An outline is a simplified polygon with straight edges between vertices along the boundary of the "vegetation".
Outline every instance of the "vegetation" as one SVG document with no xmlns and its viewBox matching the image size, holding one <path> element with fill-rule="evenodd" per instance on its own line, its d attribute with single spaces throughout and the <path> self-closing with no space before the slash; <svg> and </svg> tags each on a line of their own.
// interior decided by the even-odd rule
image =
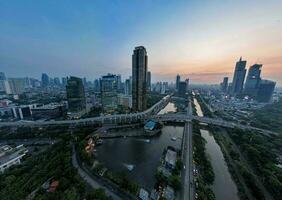
<svg viewBox="0 0 282 200">
<path fill-rule="evenodd" d="M 266 136 L 261 134 L 257 134 L 253 132 L 235 129 L 233 130 L 229 130 L 229 133 L 233 140 L 239 147 L 253 168 L 255 172 L 260 178 L 265 186 L 273 196 L 276 199 L 281 199 L 282 193 L 282 169 L 277 166 L 278 162 L 278 156 L 281 156 L 282 148 L 282 136 Z M 246 180 L 250 186 L 252 190 L 256 191 L 256 186 L 253 182 L 251 178 L 251 173 L 243 167 L 240 168 Z"/>
<path fill-rule="evenodd" d="M 196 163 L 199 167 L 200 171 L 204 181 L 209 185 L 211 185 L 212 184 L 214 180 L 214 175 L 215 177 L 211 163 L 208 159 L 205 150 L 205 145 L 206 141 L 201 137 L 199 126 L 195 123 L 194 122 L 193 130 L 194 134 L 193 135 L 193 143 L 195 147 L 194 154 L 194 159 Z"/>
<path fill-rule="evenodd" d="M 255 110 L 253 115 L 251 125 L 262 128 L 267 130 L 271 130 L 282 134 L 282 109 L 282 99 L 279 99 L 281 100 L 272 104 L 267 105 L 261 109 Z"/>
<path fill-rule="evenodd" d="M 206 141 L 201 136 L 200 130 L 198 122 L 193 122 L 193 138 L 194 152 L 193 157 L 195 164 L 199 169 L 199 174 L 196 180 L 197 184 L 197 187 L 198 199 L 205 200 L 215 200 L 215 196 L 211 188 L 209 186 L 213 184 L 214 178 L 214 173 L 210 160 L 208 160 L 205 150 L 205 145 Z M 193 103 L 193 115 L 197 115 L 195 106 Z"/>
<path fill-rule="evenodd" d="M 104 191 L 100 190 L 92 190 L 88 189 L 71 164 L 71 147 L 68 142 L 62 141 L 54 145 L 45 152 L 33 157 L 29 157 L 22 165 L 15 167 L 0 175 L 0 193 L 1 197 L 5 197 L 5 200 L 17 200 L 26 199 L 28 195 L 36 190 L 34 199 L 44 200 L 53 199 L 59 200 L 62 199 L 74 200 L 85 199 L 96 199 L 107 200 L 111 198 L 106 197 Z M 49 179 L 57 180 L 59 183 L 57 190 L 54 192 L 48 192 L 40 186 Z"/>
<path fill-rule="evenodd" d="M 51 138 L 64 137 L 68 127 L 66 126 L 50 126 L 48 127 L 43 127 L 45 128 L 39 127 L 33 127 L 35 128 L 29 127 L 22 127 L 16 128 L 16 129 L 12 127 L 12 128 L 5 127 L 0 129 L 0 139 L 20 139 L 39 138 L 44 138 L 49 137 Z"/>
<path fill-rule="evenodd" d="M 151 92 L 147 94 L 147 108 L 151 107 L 162 99 L 165 95 L 155 92 Z"/>
</svg>

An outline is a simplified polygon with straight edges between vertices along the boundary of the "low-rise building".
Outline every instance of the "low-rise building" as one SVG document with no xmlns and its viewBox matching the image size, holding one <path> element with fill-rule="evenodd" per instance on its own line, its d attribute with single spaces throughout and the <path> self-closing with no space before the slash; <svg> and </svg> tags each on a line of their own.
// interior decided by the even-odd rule
<svg viewBox="0 0 282 200">
<path fill-rule="evenodd" d="M 28 151 L 23 145 L 20 145 L 14 148 L 8 145 L 5 145 L 0 147 L 0 171 L 2 174 L 5 170 L 14 165 L 17 165 L 21 163 L 21 159 L 25 156 Z"/>
<path fill-rule="evenodd" d="M 145 189 L 141 188 L 139 192 L 139 199 L 142 200 L 149 200 L 149 194 Z"/>
<path fill-rule="evenodd" d="M 62 104 L 46 104 L 48 105 L 44 105 L 37 107 L 31 109 L 33 118 L 36 119 L 52 119 L 64 116 L 65 113 L 66 115 L 66 106 Z"/>
<path fill-rule="evenodd" d="M 173 150 L 168 148 L 166 153 L 164 163 L 165 167 L 170 168 L 168 169 L 173 169 L 175 168 L 177 155 L 176 151 Z"/>
</svg>

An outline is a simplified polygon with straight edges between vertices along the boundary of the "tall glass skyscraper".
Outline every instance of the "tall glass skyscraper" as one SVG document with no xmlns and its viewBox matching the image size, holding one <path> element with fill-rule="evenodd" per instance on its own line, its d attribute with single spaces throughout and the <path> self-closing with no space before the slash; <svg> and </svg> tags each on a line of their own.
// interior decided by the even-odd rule
<svg viewBox="0 0 282 200">
<path fill-rule="evenodd" d="M 80 78 L 74 77 L 70 77 L 67 81 L 66 89 L 69 111 L 74 112 L 80 112 L 85 110 L 86 108 L 86 104 L 85 93 L 82 79 Z"/>
<path fill-rule="evenodd" d="M 261 80 L 258 87 L 257 100 L 260 102 L 266 102 L 266 103 L 271 101 L 273 93 L 275 88 L 276 82 L 268 80 Z"/>
<path fill-rule="evenodd" d="M 176 79 L 176 89 L 178 92 L 179 88 L 179 84 L 181 80 L 180 76 L 181 75 L 177 74 Z"/>
<path fill-rule="evenodd" d="M 50 79 L 49 81 L 49 77 L 46 73 L 42 73 L 41 81 L 42 87 L 46 87 L 49 85 Z"/>
<path fill-rule="evenodd" d="M 250 67 L 248 73 L 245 85 L 244 92 L 245 94 L 250 96 L 252 97 L 256 97 L 257 93 L 257 92 L 261 78 L 261 72 L 262 64 L 254 64 L 254 65 Z"/>
<path fill-rule="evenodd" d="M 141 46 L 139 46 L 134 49 L 132 57 L 132 109 L 135 111 L 142 111 L 146 109 L 147 105 L 146 97 L 147 87 L 147 66 L 148 60 L 147 53 L 145 47 Z"/>
<path fill-rule="evenodd" d="M 231 92 L 232 95 L 237 95 L 242 93 L 243 89 L 244 81 L 246 73 L 246 68 L 245 70 L 246 65 L 246 61 L 243 61 L 241 57 L 240 59 L 236 64 L 233 78 Z"/>
<path fill-rule="evenodd" d="M 102 103 L 104 111 L 112 111 L 117 107 L 118 103 L 118 96 L 117 98 L 118 90 L 118 76 L 111 74 L 107 74 L 109 75 L 102 76 L 101 80 L 100 80 L 101 98 Z"/>
</svg>

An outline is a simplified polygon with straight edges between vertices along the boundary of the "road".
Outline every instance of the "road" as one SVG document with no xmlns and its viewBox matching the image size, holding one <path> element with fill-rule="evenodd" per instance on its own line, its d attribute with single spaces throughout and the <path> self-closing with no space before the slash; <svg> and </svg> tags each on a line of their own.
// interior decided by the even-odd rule
<svg viewBox="0 0 282 200">
<path fill-rule="evenodd" d="M 88 175 L 88 173 L 83 170 L 79 165 L 77 161 L 77 159 L 75 149 L 73 144 L 72 151 L 72 162 L 73 166 L 77 169 L 78 173 L 81 177 L 83 179 L 89 184 L 92 188 L 97 189 L 101 188 L 104 189 L 107 196 L 111 196 L 114 200 L 121 200 L 121 198 L 116 194 L 103 185 L 94 180 L 93 178 Z"/>
<path fill-rule="evenodd" d="M 194 190 L 193 171 L 193 155 L 192 136 L 192 123 L 189 121 L 187 121 L 184 126 L 183 141 L 184 141 L 182 153 L 183 157 L 183 163 L 185 167 L 185 169 L 183 166 L 182 175 L 182 181 L 183 185 L 181 199 L 186 200 L 190 200 L 194 199 Z M 189 100 L 189 105 L 188 107 L 187 114 L 191 114 L 192 112 L 192 108 L 191 103 Z"/>
</svg>

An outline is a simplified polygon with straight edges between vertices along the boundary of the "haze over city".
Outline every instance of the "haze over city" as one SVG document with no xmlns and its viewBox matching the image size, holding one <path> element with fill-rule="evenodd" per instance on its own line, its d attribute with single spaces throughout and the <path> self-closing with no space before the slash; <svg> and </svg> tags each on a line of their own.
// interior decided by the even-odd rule
<svg viewBox="0 0 282 200">
<path fill-rule="evenodd" d="M 152 73 L 152 81 L 164 80 L 173 82 L 177 73 L 185 77 L 189 77 L 192 83 L 219 83 L 224 75 L 232 77 L 235 64 L 241 56 L 247 61 L 247 67 L 256 63 L 263 64 L 262 77 L 276 81 L 278 86 L 282 86 L 282 53 L 282 2 L 277 0 L 265 1 L 187 1 L 50 1 L 16 1 L 0 1 L 0 68 L 9 77 L 21 77 L 26 76 L 40 78 L 43 71 L 51 76 L 61 76 L 74 75 L 87 78 L 91 80 L 109 72 L 122 74 L 123 78 L 129 76 L 131 72 L 131 63 L 132 47 L 141 45 L 145 46 L 149 55 L 148 64 L 149 68 Z"/>
</svg>

